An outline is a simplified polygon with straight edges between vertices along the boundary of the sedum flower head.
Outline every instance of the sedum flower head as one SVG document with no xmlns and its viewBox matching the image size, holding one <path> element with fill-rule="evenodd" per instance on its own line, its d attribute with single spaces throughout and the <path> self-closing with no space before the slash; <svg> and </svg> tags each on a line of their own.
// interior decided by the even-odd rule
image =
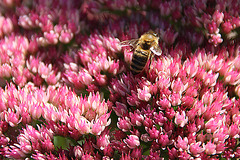
<svg viewBox="0 0 240 160">
<path fill-rule="evenodd" d="M 0 159 L 177 159 L 240 159 L 239 138 L 239 125 L 240 121 L 239 102 L 240 89 L 239 40 L 239 29 L 240 25 L 239 10 L 239 1 L 229 2 L 225 0 L 219 1 L 180 1 L 134 0 L 126 1 L 114 0 L 78 1 L 74 0 L 64 1 L 50 1 L 44 0 L 26 1 L 2 0 L 0 4 L 0 142 Z M 133 61 L 143 53 L 143 45 L 137 39 L 150 29 L 159 34 L 159 47 L 162 51 L 162 56 L 149 56 L 146 65 L 139 74 L 133 75 L 130 68 L 131 63 L 138 65 L 145 65 Z M 128 40 L 136 43 L 123 47 L 121 42 Z"/>
</svg>

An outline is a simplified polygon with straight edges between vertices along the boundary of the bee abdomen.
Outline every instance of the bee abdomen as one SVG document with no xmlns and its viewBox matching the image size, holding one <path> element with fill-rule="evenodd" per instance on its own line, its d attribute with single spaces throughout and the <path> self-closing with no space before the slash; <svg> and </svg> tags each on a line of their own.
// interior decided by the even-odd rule
<svg viewBox="0 0 240 160">
<path fill-rule="evenodd" d="M 133 74 L 137 74 L 141 72 L 145 66 L 148 60 L 149 56 L 149 54 L 145 52 L 137 50 L 135 50 L 134 54 L 133 52 L 132 62 L 130 66 L 130 68 Z"/>
</svg>

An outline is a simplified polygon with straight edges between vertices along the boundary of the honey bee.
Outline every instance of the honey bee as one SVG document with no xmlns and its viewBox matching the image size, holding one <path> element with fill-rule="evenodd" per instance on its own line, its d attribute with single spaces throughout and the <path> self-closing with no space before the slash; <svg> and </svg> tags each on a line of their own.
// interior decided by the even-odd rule
<svg viewBox="0 0 240 160">
<path fill-rule="evenodd" d="M 130 67 L 131 72 L 135 75 L 140 73 L 143 70 L 147 63 L 150 58 L 152 61 L 152 57 L 155 55 L 159 56 L 162 54 L 162 50 L 160 48 L 158 44 L 159 37 L 156 33 L 151 30 L 141 35 L 142 36 L 138 39 L 134 39 L 121 42 L 121 46 L 131 46 L 134 50 Z"/>
</svg>

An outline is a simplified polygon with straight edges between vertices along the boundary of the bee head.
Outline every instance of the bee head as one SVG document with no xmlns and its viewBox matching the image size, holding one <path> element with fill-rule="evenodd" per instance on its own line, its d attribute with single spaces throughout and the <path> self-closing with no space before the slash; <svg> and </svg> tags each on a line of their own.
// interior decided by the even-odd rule
<svg viewBox="0 0 240 160">
<path fill-rule="evenodd" d="M 156 33 L 151 30 L 147 32 L 141 36 L 139 42 L 140 40 L 141 44 L 140 42 L 142 49 L 147 50 L 149 50 L 152 45 L 158 43 L 158 38 L 157 33 Z"/>
</svg>

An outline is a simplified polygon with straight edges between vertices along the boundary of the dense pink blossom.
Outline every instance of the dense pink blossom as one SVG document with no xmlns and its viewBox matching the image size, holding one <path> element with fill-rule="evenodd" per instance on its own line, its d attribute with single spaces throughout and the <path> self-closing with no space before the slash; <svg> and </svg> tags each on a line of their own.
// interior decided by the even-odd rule
<svg viewBox="0 0 240 160">
<path fill-rule="evenodd" d="M 114 0 L 61 1 L 37 0 L 33 1 L 3 0 L 0 3 L 0 131 L 0 159 L 150 159 L 235 159 L 240 158 L 239 137 L 240 113 L 239 109 L 240 103 L 240 43 L 239 39 L 240 17 L 240 3 L 236 0 L 230 2 L 225 0 L 217 1 L 184 1 L 132 0 L 128 1 Z M 149 30 L 157 32 L 159 36 L 159 48 L 163 51 L 161 56 L 154 55 L 150 57 L 141 73 L 135 75 L 131 74 L 130 66 L 136 47 L 143 47 L 139 45 L 122 46 L 122 41 L 136 39 Z"/>
</svg>

